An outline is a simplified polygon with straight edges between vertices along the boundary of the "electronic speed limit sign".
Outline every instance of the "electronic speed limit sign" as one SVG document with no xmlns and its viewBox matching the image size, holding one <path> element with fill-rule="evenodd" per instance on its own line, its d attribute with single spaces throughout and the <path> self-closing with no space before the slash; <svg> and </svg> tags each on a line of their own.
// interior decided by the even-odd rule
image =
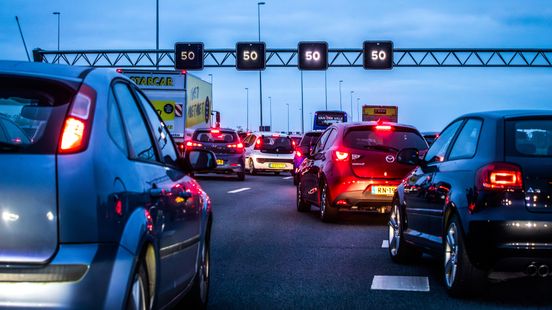
<svg viewBox="0 0 552 310">
<path fill-rule="evenodd" d="M 203 54 L 204 48 L 203 43 L 175 43 L 175 70 L 202 70 L 204 66 L 203 59 Z"/>
<path fill-rule="evenodd" d="M 264 70 L 266 66 L 265 59 L 265 52 L 266 48 L 264 42 L 240 42 L 236 44 L 236 68 L 239 70 Z"/>
<path fill-rule="evenodd" d="M 393 66 L 393 41 L 365 41 L 363 44 L 363 65 L 364 69 L 391 69 Z"/>
<path fill-rule="evenodd" d="M 300 42 L 298 45 L 298 68 L 301 70 L 326 70 L 328 67 L 328 46 L 327 42 Z"/>
</svg>

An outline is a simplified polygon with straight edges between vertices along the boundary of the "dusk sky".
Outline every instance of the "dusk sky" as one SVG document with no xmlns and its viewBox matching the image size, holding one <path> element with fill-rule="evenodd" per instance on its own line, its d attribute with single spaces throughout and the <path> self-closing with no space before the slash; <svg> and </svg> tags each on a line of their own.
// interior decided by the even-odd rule
<svg viewBox="0 0 552 310">
<path fill-rule="evenodd" d="M 295 48 L 299 41 L 321 40 L 329 43 L 330 48 L 361 48 L 363 40 L 393 40 L 396 48 L 459 48 L 463 47 L 494 48 L 552 48 L 552 3 L 547 1 L 404 1 L 332 1 L 266 0 L 266 5 L 261 8 L 262 38 L 269 48 Z M 329 109 L 339 109 L 338 81 L 343 80 L 342 97 L 344 109 L 349 113 L 352 90 L 356 118 L 356 98 L 360 98 L 360 104 L 399 105 L 399 122 L 414 125 L 422 131 L 439 131 L 454 118 L 464 113 L 487 110 L 525 108 L 552 109 L 552 68 L 395 68 L 390 71 L 367 71 L 361 68 L 331 68 L 327 71 Z M 57 49 L 57 18 L 51 12 L 61 11 L 61 49 L 128 49 L 155 48 L 155 1 L 92 1 L 86 0 L 74 1 L 0 0 L 0 59 L 27 60 L 14 16 L 18 15 L 29 50 L 38 47 L 48 50 Z M 214 1 L 160 0 L 160 48 L 172 48 L 177 41 L 203 41 L 206 48 L 233 48 L 238 41 L 257 40 L 257 1 Z M 256 72 L 239 72 L 231 68 L 213 68 L 193 73 L 207 80 L 210 72 L 214 77 L 214 109 L 221 111 L 223 127 L 245 126 L 246 87 L 250 88 L 250 127 L 257 127 L 259 122 L 258 76 Z M 268 95 L 273 99 L 273 128 L 280 131 L 287 128 L 286 102 L 290 104 L 291 130 L 301 130 L 300 71 L 295 68 L 269 68 L 263 73 L 264 123 L 269 124 Z M 312 127 L 309 113 L 324 108 L 324 72 L 304 72 L 305 130 Z"/>
</svg>

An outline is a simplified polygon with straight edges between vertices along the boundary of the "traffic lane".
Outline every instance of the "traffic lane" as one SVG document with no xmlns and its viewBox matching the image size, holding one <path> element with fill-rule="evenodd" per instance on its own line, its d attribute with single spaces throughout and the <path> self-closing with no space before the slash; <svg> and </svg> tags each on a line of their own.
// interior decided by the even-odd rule
<svg viewBox="0 0 552 310">
<path fill-rule="evenodd" d="M 445 306 L 463 309 L 517 307 L 549 307 L 552 303 L 549 293 L 550 281 L 534 281 L 540 279 L 524 279 L 492 285 L 482 296 L 471 299 L 455 299 L 448 297 L 441 282 L 440 260 L 426 255 L 418 262 L 408 265 L 399 265 L 391 262 L 386 249 L 382 248 L 382 241 L 387 239 L 386 220 L 368 215 L 349 214 L 336 224 L 322 223 L 318 218 L 318 208 L 308 213 L 298 213 L 295 208 L 295 188 L 290 181 L 276 176 L 248 176 L 245 182 L 227 182 L 215 177 L 200 179 L 200 183 L 212 197 L 215 218 L 212 243 L 212 269 L 210 308 L 289 308 L 293 307 L 316 308 L 383 308 L 404 309 L 416 306 L 435 309 Z M 430 292 L 413 292 L 370 290 L 375 275 L 390 275 L 428 277 Z M 252 189 L 234 194 L 226 193 L 242 185 Z"/>
</svg>

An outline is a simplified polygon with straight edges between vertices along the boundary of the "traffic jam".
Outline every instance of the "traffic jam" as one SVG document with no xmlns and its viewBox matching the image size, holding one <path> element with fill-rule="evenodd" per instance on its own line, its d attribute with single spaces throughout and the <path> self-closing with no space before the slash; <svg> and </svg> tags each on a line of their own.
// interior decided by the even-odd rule
<svg viewBox="0 0 552 310">
<path fill-rule="evenodd" d="M 399 104 L 364 104 L 354 111 L 352 90 L 349 111 L 341 106 L 341 79 L 339 108 L 315 109 L 305 123 L 301 106 L 302 130 L 290 130 L 289 103 L 287 130 L 275 130 L 270 107 L 270 126 L 263 126 L 262 101 L 259 130 L 249 125 L 249 116 L 236 127 L 225 115 L 221 91 L 214 100 L 214 82 L 201 74 L 210 53 L 201 42 L 176 42 L 169 52 L 174 68 L 135 68 L 111 66 L 81 66 L 48 61 L 48 51 L 30 61 L 0 60 L 0 307 L 19 309 L 173 309 L 296 308 L 409 309 L 414 307 L 474 309 L 485 308 L 551 308 L 552 247 L 552 110 L 519 106 L 509 109 L 467 110 L 444 120 L 445 126 L 424 132 L 402 119 L 412 120 Z M 301 41 L 293 51 L 303 84 L 303 71 L 326 71 L 332 64 L 332 46 L 323 41 Z M 268 67 L 275 52 L 263 42 L 238 42 L 230 52 L 238 70 L 260 72 Z M 366 71 L 397 70 L 393 41 L 364 41 L 358 58 Z M 431 117 L 420 112 L 416 119 Z"/>
</svg>

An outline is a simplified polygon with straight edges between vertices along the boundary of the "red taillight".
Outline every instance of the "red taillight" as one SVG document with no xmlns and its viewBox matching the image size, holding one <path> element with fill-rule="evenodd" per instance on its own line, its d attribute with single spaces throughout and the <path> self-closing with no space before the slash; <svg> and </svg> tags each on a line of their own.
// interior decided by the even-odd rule
<svg viewBox="0 0 552 310">
<path fill-rule="evenodd" d="M 481 190 L 514 190 L 523 188 L 523 181 L 520 167 L 516 165 L 508 163 L 500 163 L 492 163 L 480 168 L 477 172 L 477 187 Z"/>
<path fill-rule="evenodd" d="M 119 68 L 117 68 L 116 71 L 118 73 L 122 73 L 123 71 L 123 69 Z"/>
<path fill-rule="evenodd" d="M 59 153 L 75 153 L 81 151 L 86 148 L 88 141 L 90 129 L 92 109 L 95 98 L 95 91 L 86 85 L 82 85 L 74 99 L 70 107 L 68 115 L 65 120 L 63 130 L 61 134 L 61 138 L 58 149 Z"/>
<path fill-rule="evenodd" d="M 302 157 L 302 154 L 300 150 L 296 150 L 295 153 L 296 156 L 298 157 Z"/>
<path fill-rule="evenodd" d="M 220 130 L 216 129 L 211 129 L 210 133 L 211 132 L 213 134 L 220 134 Z"/>
<path fill-rule="evenodd" d="M 336 161 L 347 161 L 349 158 L 349 154 L 348 152 L 336 151 L 335 152 Z"/>
<path fill-rule="evenodd" d="M 392 129 L 392 126 L 388 125 L 377 125 L 375 128 L 377 129 L 375 130 L 388 131 Z"/>
<path fill-rule="evenodd" d="M 202 144 L 201 143 L 191 142 L 193 141 L 189 141 L 186 143 L 186 147 L 189 148 L 198 147 L 202 147 Z"/>
<path fill-rule="evenodd" d="M 262 146 L 262 138 L 260 138 L 256 141 L 254 149 L 256 150 L 260 150 Z"/>
<path fill-rule="evenodd" d="M 238 151 L 243 150 L 244 147 L 242 143 L 241 142 L 237 144 L 228 144 L 227 147 L 230 148 L 236 148 Z"/>
<path fill-rule="evenodd" d="M 280 135 L 278 134 L 272 134 L 272 137 L 280 137 Z"/>
</svg>

